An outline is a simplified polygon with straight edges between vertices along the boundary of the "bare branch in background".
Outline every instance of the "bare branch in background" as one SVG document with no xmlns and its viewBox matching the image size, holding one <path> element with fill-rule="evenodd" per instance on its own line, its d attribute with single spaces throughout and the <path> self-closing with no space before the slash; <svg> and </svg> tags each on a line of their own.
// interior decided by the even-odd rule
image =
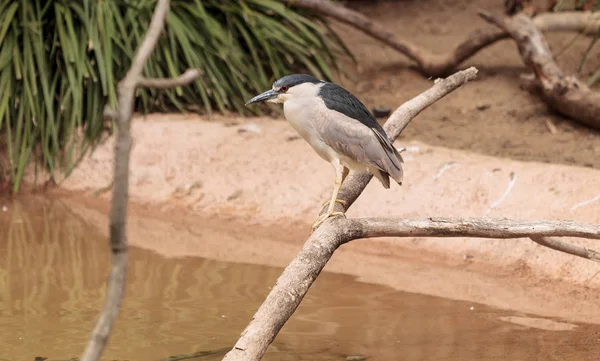
<svg viewBox="0 0 600 361">
<path fill-rule="evenodd" d="M 453 50 L 446 54 L 436 54 L 423 47 L 398 38 L 381 26 L 360 13 L 328 0 L 281 0 L 289 5 L 310 9 L 356 28 L 396 50 L 415 62 L 419 70 L 426 76 L 444 76 L 455 70 L 459 65 L 482 49 L 498 41 L 510 37 L 505 31 L 492 28 L 474 30 L 465 40 L 455 46 Z M 584 12 L 563 12 L 559 13 L 544 13 L 535 17 L 534 22 L 541 31 L 563 31 L 580 32 L 586 34 L 595 34 L 600 28 L 600 13 Z"/>
<path fill-rule="evenodd" d="M 194 82 L 200 75 L 200 70 L 196 69 L 188 69 L 182 74 L 176 78 L 150 78 L 140 77 L 138 83 L 140 87 L 149 88 L 165 89 L 172 88 L 180 86 L 188 85 Z"/>
<path fill-rule="evenodd" d="M 523 61 L 536 77 L 535 85 L 540 91 L 543 99 L 547 105 L 563 115 L 577 122 L 596 129 L 600 129 L 600 93 L 591 91 L 588 86 L 574 76 L 567 76 L 558 65 L 545 38 L 530 17 L 522 12 L 510 17 L 498 18 L 486 12 L 480 12 L 481 16 L 489 22 L 508 32 L 517 44 L 520 53 Z"/>
<path fill-rule="evenodd" d="M 112 253 L 112 265 L 108 280 L 106 301 L 81 359 L 83 361 L 95 361 L 99 360 L 105 348 L 120 307 L 125 291 L 127 268 L 127 252 L 126 223 L 128 199 L 130 149 L 132 141 L 130 133 L 130 122 L 134 109 L 135 92 L 138 87 L 145 85 L 140 81 L 152 82 L 152 80 L 143 78 L 141 74 L 148 58 L 154 49 L 162 31 L 169 8 L 169 0 L 158 0 L 146 35 L 124 79 L 119 83 L 118 92 L 118 111 L 105 107 L 105 119 L 117 119 L 118 132 L 115 146 L 114 183 L 110 219 L 110 245 Z M 191 70 L 185 72 L 185 82 L 191 82 L 193 77 L 197 77 L 199 72 Z M 179 86 L 185 83 L 173 81 L 167 85 Z M 161 79 L 158 83 L 164 85 L 169 81 Z"/>
</svg>

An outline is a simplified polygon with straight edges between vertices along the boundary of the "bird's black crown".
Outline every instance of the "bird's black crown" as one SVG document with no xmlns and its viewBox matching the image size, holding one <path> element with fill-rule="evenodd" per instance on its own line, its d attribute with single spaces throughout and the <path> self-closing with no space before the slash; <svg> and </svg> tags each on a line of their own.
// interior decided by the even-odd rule
<svg viewBox="0 0 600 361">
<path fill-rule="evenodd" d="M 273 87 L 276 88 L 286 87 L 289 88 L 300 84 L 307 83 L 322 83 L 323 81 L 316 78 L 310 75 L 306 74 L 292 74 L 283 77 L 277 80 L 273 83 Z"/>
</svg>

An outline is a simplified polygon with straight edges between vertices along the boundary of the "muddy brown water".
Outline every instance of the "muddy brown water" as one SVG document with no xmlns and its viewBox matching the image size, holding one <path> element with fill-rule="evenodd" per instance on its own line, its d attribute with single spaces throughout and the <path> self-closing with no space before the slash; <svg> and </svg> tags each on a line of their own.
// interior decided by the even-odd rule
<svg viewBox="0 0 600 361">
<path fill-rule="evenodd" d="M 568 323 L 504 310 L 497 310 L 477 304 L 397 291 L 386 287 L 358 282 L 349 276 L 324 272 L 274 342 L 264 360 L 346 360 L 348 356 L 358 360 L 366 356 L 370 360 L 598 360 L 600 348 L 600 326 Z M 106 239 L 57 201 L 29 199 L 25 202 L 0 201 L 0 360 L 33 360 L 37 357 L 45 357 L 49 360 L 68 360 L 81 354 L 105 297 L 104 288 L 110 260 Z M 187 359 L 202 360 L 221 360 L 227 347 L 231 347 L 280 274 L 281 268 L 223 262 L 200 258 L 166 258 L 152 251 L 131 247 L 127 294 L 103 360 L 156 360 L 214 350 L 215 354 Z"/>
</svg>

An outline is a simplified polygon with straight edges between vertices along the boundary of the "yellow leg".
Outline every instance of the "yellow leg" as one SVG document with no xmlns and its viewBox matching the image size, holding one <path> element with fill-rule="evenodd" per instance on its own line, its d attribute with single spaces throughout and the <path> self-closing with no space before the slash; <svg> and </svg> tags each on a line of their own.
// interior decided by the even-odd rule
<svg viewBox="0 0 600 361">
<path fill-rule="evenodd" d="M 322 213 L 323 209 L 329 204 L 330 204 L 331 200 L 326 200 L 322 205 L 320 209 L 319 214 Z M 336 198 L 336 202 L 341 204 L 342 206 L 346 207 L 347 203 L 345 200 L 337 199 Z"/>
<path fill-rule="evenodd" d="M 335 204 L 337 202 L 341 203 L 345 206 L 346 202 L 342 200 L 337 200 L 337 196 L 342 184 L 349 172 L 349 170 L 343 166 L 339 165 L 336 167 L 336 179 L 334 188 L 332 196 L 330 200 L 326 202 L 323 206 L 328 203 L 329 204 L 328 209 L 326 213 L 318 217 L 317 221 L 312 225 L 312 231 L 313 231 L 328 218 L 333 216 L 340 215 L 344 216 L 344 212 L 334 212 Z"/>
</svg>

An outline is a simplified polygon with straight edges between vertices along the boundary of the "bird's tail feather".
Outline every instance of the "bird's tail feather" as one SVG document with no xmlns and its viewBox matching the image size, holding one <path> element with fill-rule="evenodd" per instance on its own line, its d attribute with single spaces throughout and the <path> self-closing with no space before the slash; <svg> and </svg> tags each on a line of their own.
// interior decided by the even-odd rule
<svg viewBox="0 0 600 361">
<path fill-rule="evenodd" d="M 379 170 L 377 170 L 377 174 L 380 175 L 375 177 L 378 178 L 378 179 L 382 184 L 385 189 L 389 189 L 390 187 L 389 174 L 386 172 Z"/>
<path fill-rule="evenodd" d="M 402 185 L 403 179 L 403 171 L 402 167 L 403 159 L 399 152 L 396 153 L 396 154 L 398 162 L 391 162 L 393 161 L 386 162 L 386 170 L 390 177 L 400 185 Z"/>
</svg>

